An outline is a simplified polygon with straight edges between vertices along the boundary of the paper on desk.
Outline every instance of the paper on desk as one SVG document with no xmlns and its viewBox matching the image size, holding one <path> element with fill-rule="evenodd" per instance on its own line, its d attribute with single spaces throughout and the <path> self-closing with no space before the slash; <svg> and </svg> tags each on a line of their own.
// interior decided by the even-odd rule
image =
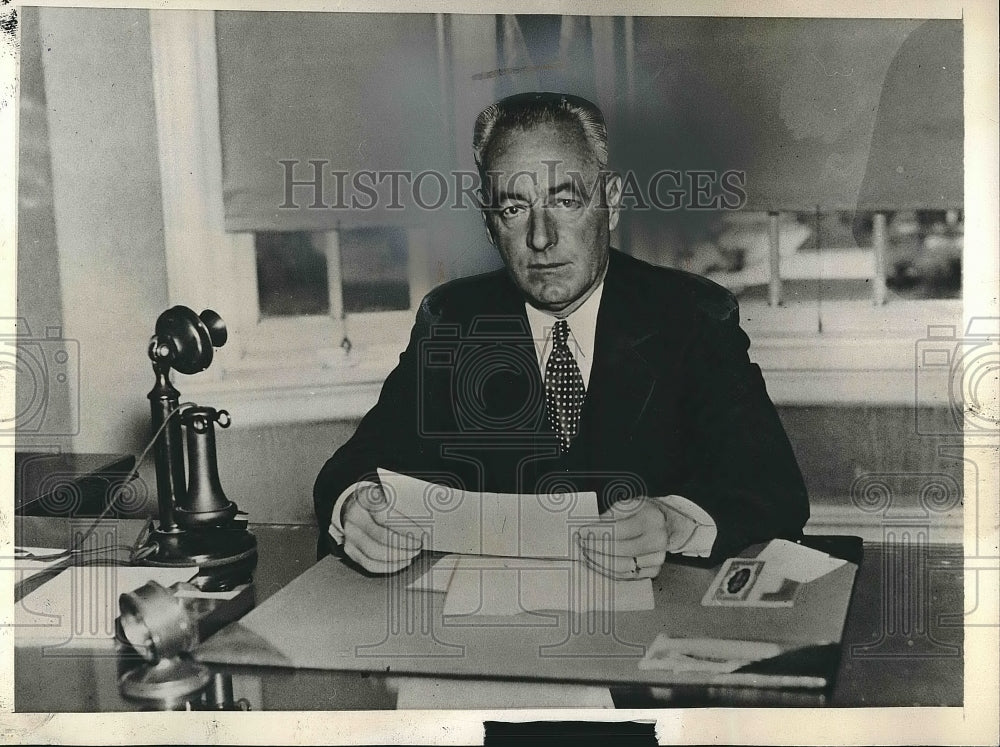
<svg viewBox="0 0 1000 747">
<path fill-rule="evenodd" d="M 3 567 L 12 564 L 13 568 L 18 574 L 17 580 L 19 583 L 62 563 L 68 562 L 70 555 L 63 555 L 54 559 L 44 560 L 17 557 L 9 558 L 4 558 Z M 54 548 L 24 547 L 20 549 L 35 556 L 41 557 L 65 553 L 65 549 Z"/>
<path fill-rule="evenodd" d="M 447 592 L 453 572 L 461 556 L 451 554 L 442 557 L 422 576 L 409 584 L 406 588 L 413 591 L 419 591 L 443 593 Z"/>
<path fill-rule="evenodd" d="M 653 610 L 654 604 L 651 579 L 618 581 L 596 573 L 583 563 L 569 560 L 465 556 L 460 558 L 452 574 L 444 606 L 444 615 L 510 616 L 525 612 L 548 611 L 567 611 L 577 613 L 600 612 L 620 612 Z"/>
<path fill-rule="evenodd" d="M 661 632 L 648 649 L 644 658 L 639 661 L 638 668 L 645 670 L 660 670 L 678 672 L 697 672 L 730 673 L 753 662 L 777 656 L 781 653 L 781 647 L 774 643 L 767 642 L 698 638 L 672 638 Z"/>
<path fill-rule="evenodd" d="M 758 555 L 756 559 L 766 561 L 768 573 L 778 575 L 799 583 L 813 582 L 845 564 L 845 560 L 833 557 L 823 552 L 783 539 L 774 539 Z"/>
<path fill-rule="evenodd" d="M 102 565 L 69 567 L 15 604 L 15 646 L 51 645 L 78 648 L 110 646 L 115 634 L 115 620 L 119 613 L 119 597 L 121 593 L 132 591 L 150 581 L 156 581 L 165 587 L 191 578 L 198 573 L 197 567 L 182 568 L 133 567 Z"/>
<path fill-rule="evenodd" d="M 463 710 L 489 710 L 523 708 L 615 708 L 608 687 L 552 682 L 534 682 L 467 679 L 449 679 L 433 677 L 409 677 L 387 680 L 397 691 L 396 710 L 423 710 L 440 709 Z"/>
<path fill-rule="evenodd" d="M 574 545 L 574 535 L 579 527 L 599 520 L 596 493 L 530 494 L 475 492 L 455 489 L 379 468 L 379 477 L 389 505 L 384 515 L 390 526 L 401 531 L 408 527 L 416 527 L 426 534 L 424 550 L 477 555 L 554 558 L 570 558 Z"/>
</svg>

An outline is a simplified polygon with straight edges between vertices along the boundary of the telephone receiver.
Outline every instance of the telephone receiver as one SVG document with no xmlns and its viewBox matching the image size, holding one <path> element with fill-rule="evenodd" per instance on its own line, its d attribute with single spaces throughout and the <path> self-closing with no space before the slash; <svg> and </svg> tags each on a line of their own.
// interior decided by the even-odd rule
<svg viewBox="0 0 1000 747">
<path fill-rule="evenodd" d="M 170 370 L 192 375 L 206 370 L 213 360 L 214 349 L 226 343 L 229 334 L 221 317 L 209 308 L 198 314 L 186 306 L 174 306 L 160 314 L 147 350 L 157 382 L 147 396 L 150 402 L 152 432 L 157 435 L 154 446 L 159 521 L 135 556 L 141 564 L 169 567 L 199 566 L 199 574 L 192 582 L 206 591 L 223 591 L 251 581 L 257 561 L 257 544 L 254 535 L 248 531 L 246 517 L 226 495 L 220 481 L 216 449 L 215 426 L 225 429 L 232 423 L 227 410 L 197 405 L 179 406 L 180 393 L 170 381 Z M 187 456 L 187 476 L 185 472 L 185 449 Z"/>
<path fill-rule="evenodd" d="M 223 428 L 229 427 L 231 420 L 228 411 L 195 405 L 184 410 L 180 417 L 182 426 L 186 428 L 188 464 L 188 477 L 187 492 L 183 500 L 177 499 L 174 507 L 175 519 L 181 527 L 213 526 L 230 521 L 235 518 L 238 512 L 237 505 L 227 498 L 222 488 L 218 471 L 214 424 L 218 423 Z"/>
</svg>

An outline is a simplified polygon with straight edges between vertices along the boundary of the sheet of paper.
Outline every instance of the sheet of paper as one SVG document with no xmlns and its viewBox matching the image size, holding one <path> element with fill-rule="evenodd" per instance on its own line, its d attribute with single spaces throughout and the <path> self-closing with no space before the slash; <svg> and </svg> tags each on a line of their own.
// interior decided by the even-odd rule
<svg viewBox="0 0 1000 747">
<path fill-rule="evenodd" d="M 417 528 L 426 535 L 424 549 L 462 554 L 546 558 L 568 558 L 572 556 L 576 533 L 580 527 L 596 522 L 599 518 L 596 493 L 534 494 L 480 493 L 455 489 L 379 468 L 379 477 L 389 503 L 383 517 L 395 529 Z"/>
<path fill-rule="evenodd" d="M 758 554 L 757 559 L 767 562 L 769 573 L 779 574 L 783 577 L 799 583 L 809 583 L 844 565 L 847 561 L 833 557 L 825 553 L 784 539 L 774 539 Z"/>
<path fill-rule="evenodd" d="M 17 573 L 16 582 L 20 583 L 55 566 L 68 561 L 68 557 L 64 556 L 46 560 L 14 557 L 4 557 L 0 565 L 5 569 L 12 567 Z M 25 547 L 19 548 L 37 557 L 44 557 L 64 553 L 65 549 L 37 547 Z"/>
<path fill-rule="evenodd" d="M 74 648 L 93 648 L 110 647 L 115 633 L 115 620 L 119 613 L 118 599 L 121 593 L 135 590 L 149 581 L 154 580 L 166 587 L 180 581 L 187 581 L 197 574 L 198 568 L 166 568 L 94 565 L 70 567 L 29 594 L 15 605 L 15 646 L 47 645 Z"/>
<path fill-rule="evenodd" d="M 447 592 L 450 581 L 454 570 L 459 561 L 460 556 L 452 554 L 444 556 L 437 561 L 434 566 L 419 578 L 409 584 L 406 588 L 413 591 L 417 591 L 443 593 Z"/>
<path fill-rule="evenodd" d="M 782 648 L 776 644 L 768 642 L 699 638 L 672 638 L 661 632 L 654 641 L 638 664 L 639 669 L 681 672 L 703 672 L 730 673 L 750 663 L 780 655 Z"/>
<path fill-rule="evenodd" d="M 582 563 L 566 560 L 467 556 L 461 558 L 452 574 L 443 610 L 446 616 L 510 616 L 525 612 L 566 611 L 577 613 L 598 612 L 622 612 L 652 610 L 654 605 L 651 579 L 617 581 L 596 573 Z"/>
<path fill-rule="evenodd" d="M 614 703 L 607 687 L 547 682 L 548 683 L 465 679 L 449 679 L 433 677 L 411 677 L 389 680 L 397 689 L 396 710 L 428 710 L 435 709 L 486 710 L 524 708 L 614 708 Z"/>
</svg>

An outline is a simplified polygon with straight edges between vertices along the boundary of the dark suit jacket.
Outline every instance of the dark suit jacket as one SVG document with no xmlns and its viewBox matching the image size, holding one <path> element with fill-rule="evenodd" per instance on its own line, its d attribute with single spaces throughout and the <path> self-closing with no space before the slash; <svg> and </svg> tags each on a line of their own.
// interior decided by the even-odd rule
<svg viewBox="0 0 1000 747">
<path fill-rule="evenodd" d="M 598 317 L 593 364 L 579 431 L 568 454 L 560 456 L 556 438 L 544 413 L 543 384 L 521 294 L 504 270 L 451 282 L 432 291 L 421 304 L 409 343 L 383 387 L 377 405 L 364 417 L 354 436 L 327 461 L 315 483 L 314 498 L 322 546 L 335 500 L 344 489 L 381 467 L 465 489 L 510 492 L 556 492 L 569 487 L 597 492 L 601 509 L 629 495 L 680 495 L 703 507 L 719 529 L 712 557 L 731 555 L 751 543 L 776 537 L 798 537 L 809 513 L 805 487 L 783 427 L 766 392 L 759 368 L 747 358 L 748 339 L 739 326 L 738 305 L 731 293 L 704 278 L 677 270 L 655 267 L 612 250 Z"/>
</svg>

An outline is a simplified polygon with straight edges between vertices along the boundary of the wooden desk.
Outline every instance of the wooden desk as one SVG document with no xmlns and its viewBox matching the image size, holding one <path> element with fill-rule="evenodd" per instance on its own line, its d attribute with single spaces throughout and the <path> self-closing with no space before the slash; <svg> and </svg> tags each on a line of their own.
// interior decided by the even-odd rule
<svg viewBox="0 0 1000 747">
<path fill-rule="evenodd" d="M 618 707 L 667 707 L 721 705 L 945 706 L 961 705 L 963 694 L 962 625 L 963 613 L 962 556 L 961 547 L 936 545 L 915 549 L 873 544 L 866 546 L 844 632 L 844 644 L 836 683 L 830 693 L 782 693 L 710 688 L 674 688 L 652 691 L 647 688 L 619 688 L 611 692 Z M 137 706 L 119 697 L 116 680 L 123 663 L 121 655 L 94 653 L 72 656 L 53 656 L 38 649 L 16 648 L 15 653 L 15 710 L 69 712 L 137 710 Z M 393 681 L 381 675 L 256 667 L 226 667 L 255 710 L 343 710 L 395 708 Z M 272 595 L 314 562 L 315 530 L 312 526 L 257 525 L 252 528 L 259 542 L 260 560 L 255 582 L 257 603 Z M 18 521 L 19 543 L 58 546 L 66 531 L 62 520 L 25 517 Z M 924 599 L 927 605 L 907 607 L 896 599 Z M 913 567 L 925 569 L 920 581 L 911 579 Z M 135 522 L 124 522 L 121 532 L 134 532 Z"/>
</svg>

